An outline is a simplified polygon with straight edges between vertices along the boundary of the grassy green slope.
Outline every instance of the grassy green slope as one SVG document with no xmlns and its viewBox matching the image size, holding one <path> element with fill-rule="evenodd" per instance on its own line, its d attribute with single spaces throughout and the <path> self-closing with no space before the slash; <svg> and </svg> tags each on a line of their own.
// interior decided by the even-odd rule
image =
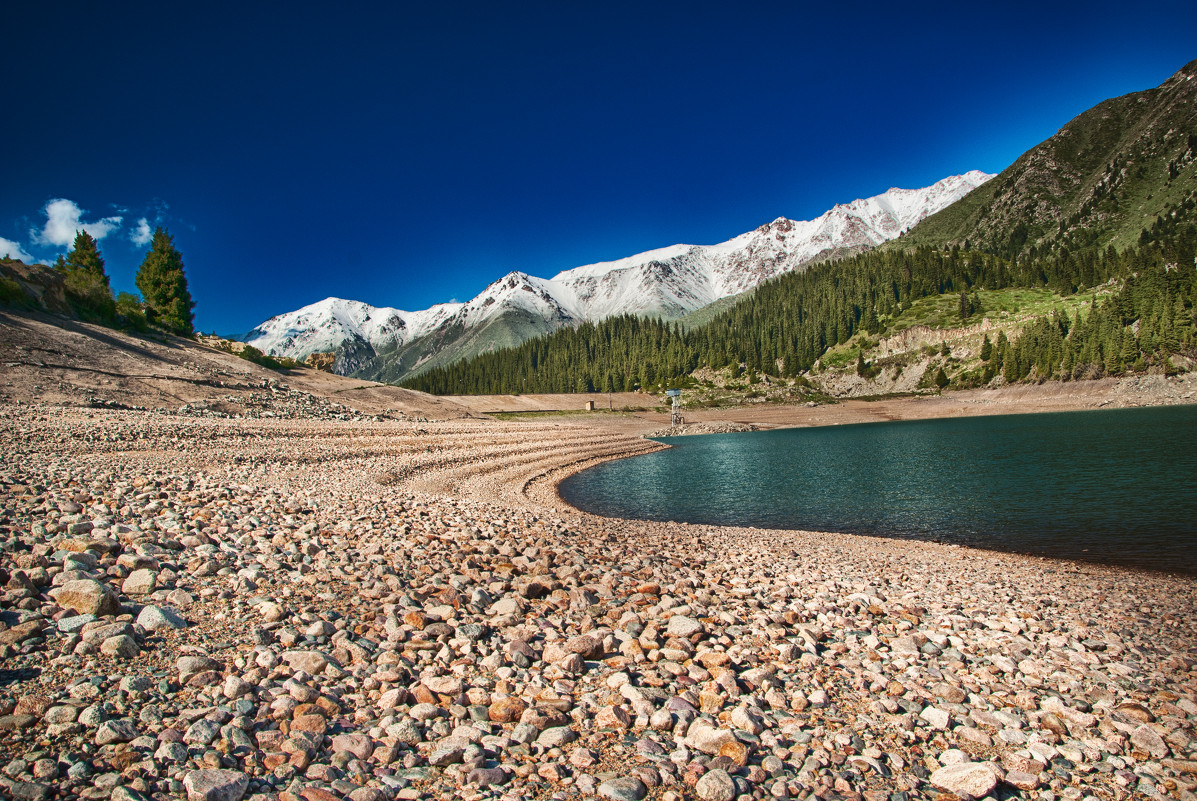
<svg viewBox="0 0 1197 801">
<path fill-rule="evenodd" d="M 939 247 L 968 244 L 972 247 L 1012 257 L 1056 242 L 1073 248 L 1090 245 L 1124 247 L 1135 243 L 1142 229 L 1150 227 L 1155 218 L 1194 195 L 1197 182 L 1197 61 L 1192 61 L 1158 88 L 1110 99 L 1074 118 L 1052 137 L 1028 151 L 995 178 L 950 207 L 928 218 L 886 248 L 899 249 L 923 245 Z"/>
<path fill-rule="evenodd" d="M 676 319 L 684 330 L 700 327 L 714 319 L 717 315 L 730 308 L 751 295 L 751 289 L 747 292 L 723 298 Z"/>
</svg>

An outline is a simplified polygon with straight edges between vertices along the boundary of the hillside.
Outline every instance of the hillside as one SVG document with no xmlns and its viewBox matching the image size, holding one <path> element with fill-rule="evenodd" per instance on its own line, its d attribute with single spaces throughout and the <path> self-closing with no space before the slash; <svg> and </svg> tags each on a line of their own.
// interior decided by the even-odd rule
<svg viewBox="0 0 1197 801">
<path fill-rule="evenodd" d="M 927 245 L 935 247 L 967 246 L 1010 258 L 1059 245 L 1074 249 L 1088 246 L 1124 248 L 1138 242 L 1142 231 L 1187 203 L 1197 202 L 1197 67 L 1197 59 L 1182 68 L 1159 87 L 1110 99 L 1078 115 L 1051 137 L 1023 154 L 998 176 L 958 202 L 930 216 L 888 246 L 892 250 Z"/>
<path fill-rule="evenodd" d="M 186 418 L 289 418 L 343 420 L 382 419 L 400 420 L 453 419 L 472 416 L 470 411 L 447 400 L 400 388 L 338 376 L 304 367 L 276 371 L 234 354 L 226 341 L 201 342 L 152 329 L 147 331 L 121 330 L 78 319 L 66 299 L 60 273 L 43 265 L 26 265 L 16 260 L 0 260 L 0 402 L 144 411 Z"/>
</svg>

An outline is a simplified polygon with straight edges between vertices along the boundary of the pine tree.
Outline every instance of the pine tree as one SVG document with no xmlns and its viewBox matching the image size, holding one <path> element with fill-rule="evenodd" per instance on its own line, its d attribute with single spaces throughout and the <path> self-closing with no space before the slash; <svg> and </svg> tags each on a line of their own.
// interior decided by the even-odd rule
<svg viewBox="0 0 1197 801">
<path fill-rule="evenodd" d="M 1003 363 L 1003 375 L 1007 383 L 1016 383 L 1021 377 L 1019 366 L 1014 347 L 1006 347 Z"/>
<path fill-rule="evenodd" d="M 155 324 L 181 335 L 189 336 L 193 334 L 194 303 L 188 289 L 181 256 L 173 244 L 173 239 L 164 228 L 158 226 L 153 236 L 151 247 L 141 265 L 135 280 L 136 285 L 143 295 L 148 315 Z"/>
<path fill-rule="evenodd" d="M 99 251 L 97 241 L 87 231 L 79 230 L 77 234 L 71 251 L 64 257 L 60 256 L 55 266 L 63 275 L 65 288 L 69 299 L 79 315 L 87 319 L 109 321 L 115 316 L 115 303 L 111 291 L 109 279 L 104 268 L 104 261 Z"/>
<path fill-rule="evenodd" d="M 79 230 L 76 235 L 72 249 L 67 255 L 64 262 L 67 274 L 84 272 L 102 281 L 105 287 L 109 287 L 109 279 L 105 272 L 103 259 L 99 252 L 97 240 L 84 230 Z"/>
</svg>

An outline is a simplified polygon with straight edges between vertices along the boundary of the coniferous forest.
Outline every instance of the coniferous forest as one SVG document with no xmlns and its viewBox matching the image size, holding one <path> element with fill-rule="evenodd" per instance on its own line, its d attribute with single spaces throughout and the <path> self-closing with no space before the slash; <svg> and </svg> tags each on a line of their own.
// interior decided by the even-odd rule
<svg viewBox="0 0 1197 801">
<path fill-rule="evenodd" d="M 1123 251 L 1086 249 L 1074 253 L 1062 247 L 1013 259 L 965 249 L 937 250 L 926 246 L 906 251 L 874 251 L 774 279 L 705 325 L 684 330 L 679 323 L 626 316 L 564 329 L 520 345 L 433 370 L 405 382 L 404 386 L 437 394 L 490 394 L 628 391 L 686 384 L 694 369 L 736 367 L 781 378 L 796 377 L 811 369 L 826 351 L 863 331 L 872 336 L 889 334 L 888 323 L 916 300 L 939 295 L 958 295 L 962 323 L 976 308 L 976 291 L 1039 287 L 1065 297 L 1090 292 L 1094 301 L 1085 315 L 1056 313 L 1030 321 L 1012 342 L 1002 335 L 985 350 L 984 382 L 1000 374 L 1009 382 L 1100 377 L 1161 366 L 1171 370 L 1170 355 L 1197 347 L 1194 307 L 1197 296 L 1197 225 L 1192 224 L 1192 197 L 1140 236 L 1138 246 Z"/>
</svg>

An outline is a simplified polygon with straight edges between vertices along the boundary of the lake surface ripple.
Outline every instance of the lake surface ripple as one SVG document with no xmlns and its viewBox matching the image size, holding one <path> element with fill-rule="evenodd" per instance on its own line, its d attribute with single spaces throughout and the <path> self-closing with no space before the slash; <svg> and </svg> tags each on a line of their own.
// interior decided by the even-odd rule
<svg viewBox="0 0 1197 801">
<path fill-rule="evenodd" d="M 605 516 L 724 525 L 826 531 L 935 540 L 977 547 L 1197 574 L 1197 409 L 1196 405 L 881 423 L 661 439 L 672 449 L 603 464 L 569 478 L 559 487 L 563 499 L 580 509 Z"/>
</svg>

